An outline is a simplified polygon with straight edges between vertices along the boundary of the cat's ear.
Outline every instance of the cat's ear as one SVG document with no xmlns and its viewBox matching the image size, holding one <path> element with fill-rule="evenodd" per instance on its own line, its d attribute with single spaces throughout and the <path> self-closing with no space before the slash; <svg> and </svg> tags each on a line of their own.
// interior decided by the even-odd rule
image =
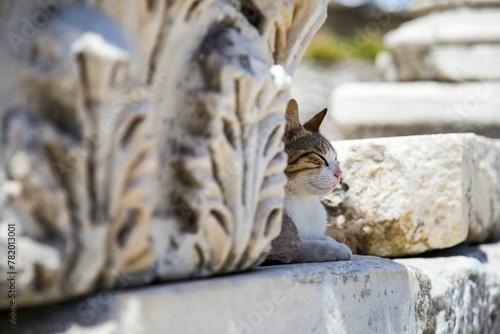
<svg viewBox="0 0 500 334">
<path fill-rule="evenodd" d="M 286 116 L 286 126 L 285 137 L 293 132 L 302 128 L 302 126 L 300 123 L 298 111 L 298 105 L 296 100 L 295 99 L 291 99 L 288 103 L 285 116 Z"/>
<path fill-rule="evenodd" d="M 321 124 L 325 117 L 327 112 L 327 108 L 325 108 L 314 116 L 308 121 L 305 123 L 303 127 L 307 130 L 313 132 L 319 132 L 319 129 Z"/>
</svg>

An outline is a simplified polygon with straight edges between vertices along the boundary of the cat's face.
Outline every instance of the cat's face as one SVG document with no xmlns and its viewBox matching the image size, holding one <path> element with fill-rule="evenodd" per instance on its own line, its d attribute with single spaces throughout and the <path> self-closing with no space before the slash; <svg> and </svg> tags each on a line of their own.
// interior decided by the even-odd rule
<svg viewBox="0 0 500 334">
<path fill-rule="evenodd" d="M 292 99 L 288 104 L 286 114 L 287 123 L 285 137 L 285 150 L 288 155 L 288 163 L 285 173 L 288 177 L 288 181 L 286 187 L 287 192 L 299 195 L 314 195 L 323 196 L 332 192 L 334 188 L 340 181 L 342 173 L 337 161 L 337 156 L 336 152 L 328 140 L 325 139 L 319 132 L 319 128 L 326 114 L 326 109 L 317 114 L 310 120 L 303 125 L 300 124 L 298 116 L 298 106 L 296 101 Z"/>
</svg>

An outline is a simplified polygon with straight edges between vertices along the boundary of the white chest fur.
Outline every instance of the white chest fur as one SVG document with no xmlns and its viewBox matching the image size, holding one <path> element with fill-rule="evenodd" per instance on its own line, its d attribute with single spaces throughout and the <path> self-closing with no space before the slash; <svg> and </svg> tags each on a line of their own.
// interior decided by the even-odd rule
<svg viewBox="0 0 500 334">
<path fill-rule="evenodd" d="M 295 196 L 286 194 L 284 202 L 284 213 L 290 217 L 295 224 L 298 230 L 301 239 L 318 239 L 324 236 L 327 223 L 327 214 L 318 196 Z"/>
</svg>

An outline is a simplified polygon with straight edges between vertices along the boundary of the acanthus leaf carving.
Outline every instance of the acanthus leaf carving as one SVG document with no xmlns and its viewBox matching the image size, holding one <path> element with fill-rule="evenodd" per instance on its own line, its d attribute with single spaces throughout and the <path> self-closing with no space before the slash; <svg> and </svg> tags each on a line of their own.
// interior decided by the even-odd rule
<svg viewBox="0 0 500 334">
<path fill-rule="evenodd" d="M 322 22 L 326 12 L 326 0 L 267 1 L 184 0 L 164 1 L 104 1 L 89 0 L 62 4 L 57 15 L 16 52 L 5 40 L 0 48 L 1 77 L 13 79 L 0 90 L 1 109 L 0 200 L 0 226 L 14 220 L 19 229 L 21 243 L 35 254 L 25 261 L 21 271 L 25 278 L 19 305 L 31 305 L 64 299 L 97 289 L 143 284 L 153 281 L 201 277 L 251 269 L 263 261 L 280 229 L 286 156 L 283 150 L 284 108 L 289 96 L 290 77 L 309 39 Z M 37 4 L 27 1 L 11 1 L 0 17 L 0 29 L 7 34 L 15 25 L 15 14 L 33 12 Z M 9 301 L 0 297 L 1 306 Z"/>
</svg>

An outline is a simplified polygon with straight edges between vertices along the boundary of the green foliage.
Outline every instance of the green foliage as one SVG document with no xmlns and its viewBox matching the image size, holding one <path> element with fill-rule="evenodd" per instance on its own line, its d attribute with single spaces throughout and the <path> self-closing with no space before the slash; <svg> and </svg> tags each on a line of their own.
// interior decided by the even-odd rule
<svg viewBox="0 0 500 334">
<path fill-rule="evenodd" d="M 341 38 L 331 33 L 329 34 L 318 34 L 314 37 L 306 51 L 304 56 L 304 60 L 313 60 L 319 62 L 327 63 L 354 58 L 359 58 L 373 63 L 378 52 L 384 50 L 382 36 L 355 35 L 345 38 Z"/>
</svg>

